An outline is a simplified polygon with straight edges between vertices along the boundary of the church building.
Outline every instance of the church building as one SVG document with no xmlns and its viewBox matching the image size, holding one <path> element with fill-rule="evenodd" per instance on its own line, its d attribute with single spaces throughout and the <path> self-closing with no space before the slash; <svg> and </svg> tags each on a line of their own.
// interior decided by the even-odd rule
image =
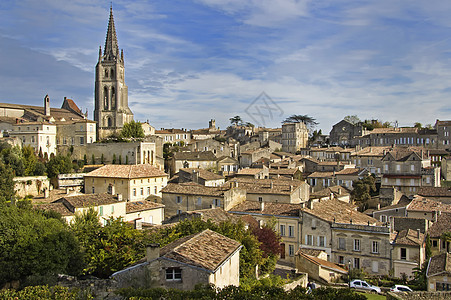
<svg viewBox="0 0 451 300">
<path fill-rule="evenodd" d="M 99 140 L 106 138 L 114 134 L 119 134 L 125 123 L 127 123 L 133 120 L 133 114 L 128 106 L 128 88 L 125 83 L 124 76 L 124 60 L 123 49 L 119 54 L 119 50 L 114 21 L 112 7 L 110 7 L 110 13 L 105 45 L 103 53 L 101 47 L 99 49 L 99 55 L 98 62 L 96 66 L 95 99 L 94 119 L 97 123 L 97 136 Z"/>
</svg>

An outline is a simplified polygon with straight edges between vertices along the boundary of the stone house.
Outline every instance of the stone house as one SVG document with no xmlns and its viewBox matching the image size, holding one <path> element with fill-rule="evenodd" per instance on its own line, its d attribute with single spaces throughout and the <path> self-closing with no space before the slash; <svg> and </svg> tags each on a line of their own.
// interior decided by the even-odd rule
<svg viewBox="0 0 451 300">
<path fill-rule="evenodd" d="M 149 245 L 147 248 L 146 258 L 142 260 L 138 263 L 125 269 L 112 274 L 110 277 L 117 281 L 119 287 L 150 288 L 160 288 L 185 290 L 189 290 L 193 289 L 195 285 L 200 284 L 207 285 L 211 284 L 218 288 L 223 288 L 230 285 L 239 286 L 239 254 L 242 247 L 239 242 L 207 229 L 199 233 L 181 238 L 161 248 L 156 244 Z"/>
<path fill-rule="evenodd" d="M 161 225 L 164 218 L 164 205 L 146 200 L 141 200 L 143 201 L 138 201 L 126 202 L 126 214 L 124 220 L 125 222 L 129 222 L 137 220 L 142 220 L 140 221 L 145 223 L 150 224 Z"/>
<path fill-rule="evenodd" d="M 420 129 L 413 127 L 407 127 L 403 128 L 397 127 L 391 128 L 375 128 L 372 130 L 367 132 L 364 136 L 355 138 L 352 142 L 353 147 L 358 145 L 362 147 L 375 146 L 394 146 L 392 145 L 401 146 L 413 146 L 424 147 L 434 149 L 442 146 L 438 142 L 437 131 L 425 128 Z"/>
<path fill-rule="evenodd" d="M 209 120 L 209 127 L 195 130 L 191 130 L 192 139 L 195 140 L 206 140 L 211 139 L 224 133 L 225 135 L 225 132 L 216 127 L 216 124 L 214 119 Z"/>
<path fill-rule="evenodd" d="M 352 191 L 346 188 L 347 187 L 339 186 L 332 186 L 316 192 L 310 194 L 310 200 L 316 202 L 324 200 L 335 199 L 343 202 L 350 203 L 351 201 L 351 197 L 350 192 Z"/>
<path fill-rule="evenodd" d="M 440 202 L 431 200 L 427 198 L 419 196 L 415 196 L 411 202 L 407 205 L 406 210 L 407 214 L 405 215 L 410 218 L 422 218 L 434 222 L 437 220 L 438 215 L 444 212 L 451 212 L 451 205 L 447 204 L 444 204 Z"/>
<path fill-rule="evenodd" d="M 282 126 L 282 151 L 291 153 L 295 153 L 301 149 L 307 147 L 308 143 L 308 130 L 306 124 L 302 122 L 295 123 L 284 123 Z"/>
<path fill-rule="evenodd" d="M 297 168 L 270 168 L 269 171 L 269 178 L 273 179 L 282 178 L 290 179 L 290 180 L 294 179 L 301 180 L 302 176 L 302 172 Z"/>
<path fill-rule="evenodd" d="M 416 268 L 421 268 L 425 260 L 425 235 L 418 230 L 406 229 L 397 233 L 392 244 L 393 245 L 392 260 L 392 265 L 394 273 L 394 277 L 402 278 L 403 274 L 407 275 L 409 279 L 412 279 Z"/>
<path fill-rule="evenodd" d="M 443 149 L 450 150 L 451 148 L 451 138 L 450 134 L 451 130 L 451 121 L 448 120 L 444 121 L 436 120 L 435 126 L 434 126 L 437 131 L 437 141 L 438 147 Z"/>
<path fill-rule="evenodd" d="M 217 158 L 216 165 L 216 170 L 218 170 L 218 173 L 222 175 L 223 176 L 231 176 L 235 174 L 238 170 L 239 168 L 239 162 L 234 158 L 226 156 L 222 156 L 222 157 Z"/>
<path fill-rule="evenodd" d="M 276 221 L 275 230 L 282 237 L 281 250 L 281 259 L 294 263 L 295 261 L 295 254 L 300 245 L 299 218 L 299 212 L 300 206 L 299 204 L 277 203 L 265 202 L 245 201 L 231 208 L 229 212 L 239 216 L 251 216 L 257 220 L 260 225 L 266 224 L 274 217 Z"/>
<path fill-rule="evenodd" d="M 216 169 L 217 165 L 217 159 L 213 152 L 209 151 L 205 151 L 201 152 L 175 152 L 173 156 L 170 161 L 170 172 L 171 176 L 178 172 L 182 168 L 199 168 L 203 169 L 210 170 Z"/>
<path fill-rule="evenodd" d="M 194 140 L 189 144 L 187 146 L 188 149 L 193 152 L 200 151 L 200 152 L 207 151 L 212 151 L 216 157 L 227 156 L 237 158 L 238 154 L 238 144 L 236 143 L 221 142 L 214 139 L 203 139 L 199 140 Z"/>
<path fill-rule="evenodd" d="M 272 151 L 268 148 L 258 148 L 258 149 L 243 151 L 240 154 L 239 161 L 242 168 L 250 167 L 254 163 L 258 160 L 262 158 L 268 158 L 269 160 Z"/>
<path fill-rule="evenodd" d="M 181 183 L 177 184 L 173 183 L 169 183 L 166 187 L 162 189 L 162 200 L 165 207 L 165 219 L 169 218 L 175 215 L 181 214 L 182 212 L 219 207 L 228 210 L 237 204 L 246 200 L 246 192 L 244 189 L 233 186 L 227 186 L 215 187 L 205 186 L 192 182 L 187 183 Z"/>
<path fill-rule="evenodd" d="M 181 145 L 186 145 L 190 143 L 192 138 L 190 132 L 183 128 L 181 129 L 167 129 L 161 128 L 161 130 L 155 130 L 155 135 L 162 138 L 164 143 L 176 144 Z"/>
<path fill-rule="evenodd" d="M 112 194 L 121 194 L 124 199 L 128 201 L 137 201 L 144 200 L 154 195 L 162 197 L 161 189 L 167 185 L 168 175 L 162 171 L 148 164 L 142 164 L 138 165 L 106 165 L 86 174 L 84 186 L 86 194 L 103 193 L 108 192 Z"/>
<path fill-rule="evenodd" d="M 443 158 L 441 162 L 441 173 L 444 180 L 451 181 L 451 156 L 448 157 L 444 158 Z"/>
<path fill-rule="evenodd" d="M 299 271 L 308 273 L 308 277 L 320 282 L 324 283 L 328 283 L 333 282 L 341 278 L 347 278 L 348 271 L 336 264 L 332 262 L 326 260 L 312 255 L 306 254 L 310 251 L 305 251 L 306 249 L 301 248 L 296 254 L 296 267 Z"/>
<path fill-rule="evenodd" d="M 194 182 L 206 186 L 220 186 L 225 183 L 225 178 L 222 176 L 206 170 L 197 168 L 183 168 L 179 170 L 178 177 L 178 183 L 189 182 Z"/>
<path fill-rule="evenodd" d="M 386 146 L 377 147 L 371 146 L 357 150 L 357 149 L 361 147 L 357 147 L 356 151 L 351 154 L 351 160 L 354 165 L 358 168 L 366 168 L 372 174 L 374 174 L 379 177 L 382 173 L 383 164 L 382 166 L 382 159 L 391 148 Z"/>
<path fill-rule="evenodd" d="M 451 212 L 443 212 L 438 214 L 436 219 L 434 223 L 430 227 L 427 233 L 429 234 L 431 242 L 431 246 L 432 254 L 434 255 L 445 252 L 451 252 L 451 241 L 446 241 L 442 239 L 442 234 L 446 232 L 451 232 Z"/>
<path fill-rule="evenodd" d="M 391 222 L 390 221 L 391 219 L 397 217 L 405 217 L 407 214 L 407 206 L 410 202 L 410 201 L 407 197 L 403 197 L 397 204 L 389 205 L 391 206 L 386 206 L 377 210 L 373 211 L 372 216 L 379 221 L 383 223 Z"/>
<path fill-rule="evenodd" d="M 56 140 L 57 130 L 57 126 L 54 124 L 47 121 L 24 122 L 22 123 L 13 124 L 13 130 L 8 134 L 12 137 L 17 137 L 22 141 L 22 145 L 27 146 L 31 146 L 37 154 L 40 150 L 41 152 L 49 156 L 52 154 L 56 154 L 57 148 Z"/>
<path fill-rule="evenodd" d="M 306 151 L 302 151 L 301 154 L 305 155 L 309 155 L 314 158 L 320 161 L 327 161 L 334 162 L 338 161 L 345 162 L 349 162 L 351 158 L 351 155 L 354 150 L 351 148 L 344 148 L 337 146 L 332 147 L 313 147 Z"/>
<path fill-rule="evenodd" d="M 234 185 L 242 189 L 246 190 L 246 200 L 259 202 L 290 203 L 299 203 L 307 201 L 309 199 L 310 191 L 310 187 L 306 182 L 298 180 L 274 179 L 259 179 L 235 178 L 226 182 L 224 186 L 232 186 Z"/>
<path fill-rule="evenodd" d="M 240 178 L 259 179 L 268 179 L 269 177 L 269 170 L 267 167 L 263 166 L 262 168 L 245 168 L 238 171 L 235 175 L 236 178 Z"/>
<path fill-rule="evenodd" d="M 426 273 L 427 283 L 427 291 L 435 292 L 440 291 L 451 291 L 451 283 L 449 279 L 451 276 L 451 254 L 446 252 L 435 256 L 431 257 L 429 261 Z"/>
<path fill-rule="evenodd" d="M 15 193 L 17 197 L 22 198 L 28 195 L 36 196 L 40 194 L 45 190 L 49 190 L 50 186 L 50 182 L 48 176 L 30 176 L 26 177 L 13 177 L 14 187 Z"/>
<path fill-rule="evenodd" d="M 331 145 L 337 145 L 346 146 L 351 145 L 354 138 L 358 137 L 363 135 L 365 131 L 360 123 L 358 124 L 352 124 L 350 121 L 342 120 L 334 125 L 333 125 L 332 129 L 329 134 L 329 140 Z"/>
</svg>

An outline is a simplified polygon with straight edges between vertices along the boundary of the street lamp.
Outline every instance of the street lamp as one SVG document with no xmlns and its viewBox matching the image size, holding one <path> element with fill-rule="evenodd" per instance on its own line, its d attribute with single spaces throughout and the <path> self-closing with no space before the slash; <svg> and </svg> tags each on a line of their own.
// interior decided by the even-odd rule
<svg viewBox="0 0 451 300">
<path fill-rule="evenodd" d="M 348 285 L 350 289 L 351 278 L 350 271 L 351 265 L 351 261 L 349 258 L 348 265 Z"/>
</svg>

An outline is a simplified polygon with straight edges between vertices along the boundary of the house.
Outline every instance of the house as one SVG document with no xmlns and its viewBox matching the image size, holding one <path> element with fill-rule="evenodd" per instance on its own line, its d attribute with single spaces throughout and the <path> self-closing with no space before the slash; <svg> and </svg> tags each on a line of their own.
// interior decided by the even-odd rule
<svg viewBox="0 0 451 300">
<path fill-rule="evenodd" d="M 331 186 L 333 187 L 328 187 L 324 189 L 310 194 L 310 200 L 315 201 L 319 201 L 331 199 L 336 199 L 343 202 L 350 203 L 351 199 L 350 194 L 351 190 L 347 189 L 346 187 L 340 186 Z"/>
<path fill-rule="evenodd" d="M 436 120 L 435 126 L 434 126 L 437 131 L 437 146 L 443 149 L 450 150 L 451 148 L 451 138 L 450 134 L 451 130 L 451 121 L 447 120 L 439 121 L 441 120 Z"/>
<path fill-rule="evenodd" d="M 376 219 L 383 223 L 389 222 L 390 219 L 396 217 L 405 217 L 407 214 L 407 206 L 410 202 L 410 200 L 406 197 L 402 197 L 402 198 L 397 204 L 389 205 L 391 206 L 386 206 L 372 212 L 372 216 Z"/>
<path fill-rule="evenodd" d="M 175 152 L 170 162 L 170 172 L 171 176 L 178 172 L 182 168 L 199 168 L 208 170 L 211 169 L 216 169 L 217 165 L 217 159 L 215 155 L 211 151 L 193 152 L 183 151 L 185 152 Z"/>
<path fill-rule="evenodd" d="M 318 257 L 307 254 L 310 252 L 309 249 L 304 249 L 300 248 L 296 254 L 296 267 L 299 271 L 308 273 L 308 277 L 319 282 L 328 283 L 336 281 L 342 278 L 347 278 L 348 271 L 338 265 L 334 263 Z"/>
<path fill-rule="evenodd" d="M 245 189 L 234 186 L 227 186 L 215 187 L 205 186 L 192 182 L 186 183 L 170 183 L 162 189 L 162 200 L 165 207 L 165 217 L 166 219 L 183 212 L 218 207 L 228 210 L 235 205 L 246 200 L 246 193 Z"/>
<path fill-rule="evenodd" d="M 284 123 L 282 126 L 282 151 L 291 153 L 295 153 L 301 149 L 307 147 L 308 141 L 308 130 L 306 124 L 302 122 L 295 123 Z"/>
<path fill-rule="evenodd" d="M 229 212 L 239 216 L 251 216 L 258 221 L 260 225 L 266 224 L 274 217 L 276 221 L 276 226 L 275 231 L 278 232 L 282 239 L 281 248 L 281 259 L 294 263 L 295 261 L 295 254 L 300 244 L 299 219 L 299 213 L 300 205 L 298 204 L 280 203 L 245 201 L 231 208 Z"/>
<path fill-rule="evenodd" d="M 137 165 L 106 165 L 86 174 L 84 186 L 86 194 L 102 193 L 121 194 L 123 198 L 129 201 L 137 201 L 144 200 L 153 195 L 161 196 L 161 190 L 167 183 L 168 178 L 167 174 L 152 165 L 146 164 L 141 164 Z"/>
<path fill-rule="evenodd" d="M 238 171 L 239 167 L 239 162 L 234 158 L 226 156 L 223 156 L 216 159 L 216 170 L 218 170 L 218 173 L 222 175 L 223 176 L 232 176 Z"/>
<path fill-rule="evenodd" d="M 179 178 L 178 183 L 187 182 L 193 182 L 198 183 L 202 185 L 209 186 L 220 186 L 225 183 L 225 178 L 222 176 L 206 170 L 197 168 L 181 168 L 178 174 Z"/>
<path fill-rule="evenodd" d="M 269 178 L 269 171 L 267 167 L 263 166 L 262 168 L 245 168 L 238 171 L 235 175 L 235 177 L 240 178 L 259 179 L 265 179 Z"/>
<path fill-rule="evenodd" d="M 418 195 L 422 196 L 431 200 L 437 201 L 441 202 L 445 204 L 451 204 L 451 187 L 421 187 L 418 193 Z"/>
<path fill-rule="evenodd" d="M 240 154 L 239 161 L 242 168 L 250 167 L 253 163 L 262 158 L 268 158 L 269 160 L 272 151 L 268 148 L 260 148 L 256 149 L 243 151 Z"/>
<path fill-rule="evenodd" d="M 353 139 L 352 144 L 353 146 L 358 145 L 362 147 L 375 146 L 390 146 L 394 145 L 399 146 L 419 146 L 433 149 L 441 146 L 438 142 L 437 130 L 425 128 L 407 127 L 394 127 L 392 128 L 375 128 L 371 131 L 367 131 L 366 134 L 361 137 L 357 137 Z"/>
<path fill-rule="evenodd" d="M 138 219 L 146 223 L 150 224 L 161 225 L 164 218 L 164 205 L 160 203 L 156 203 L 151 201 L 145 200 L 140 201 L 136 201 L 126 202 L 126 213 L 124 221 L 128 222 L 137 220 Z"/>
<path fill-rule="evenodd" d="M 451 205 L 447 204 L 444 204 L 440 202 L 431 200 L 427 198 L 419 196 L 415 196 L 411 202 L 406 206 L 406 212 L 407 212 L 406 216 L 410 218 L 422 218 L 434 222 L 436 221 L 439 214 L 443 212 L 451 212 Z"/>
<path fill-rule="evenodd" d="M 371 174 L 375 174 L 376 176 L 380 176 L 383 168 L 382 163 L 382 159 L 391 148 L 391 147 L 384 146 L 378 147 L 371 146 L 363 148 L 356 147 L 356 151 L 351 154 L 351 160 L 354 165 L 358 168 L 366 168 Z"/>
<path fill-rule="evenodd" d="M 237 178 L 233 178 L 226 182 L 224 186 L 236 186 L 246 191 L 246 200 L 259 202 L 290 203 L 299 203 L 307 201 L 309 199 L 310 191 L 309 193 L 310 187 L 306 182 L 298 180 L 289 180 L 280 178 L 278 179 L 259 179 Z"/>
<path fill-rule="evenodd" d="M 428 233 L 430 237 L 431 243 L 431 250 L 433 255 L 444 252 L 451 252 L 451 242 L 449 241 L 443 240 L 442 236 L 443 234 L 451 231 L 451 212 L 443 212 L 439 214 L 438 213 L 435 221 L 428 230 L 427 234 Z"/>
<path fill-rule="evenodd" d="M 394 273 L 393 276 L 401 279 L 404 273 L 410 280 L 414 277 L 415 269 L 419 268 L 423 265 L 425 258 L 425 234 L 421 233 L 420 230 L 405 229 L 397 233 L 392 244 L 393 245 L 392 264 Z"/>
<path fill-rule="evenodd" d="M 426 273 L 427 283 L 427 291 L 433 292 L 440 291 L 451 291 L 451 282 L 448 280 L 451 276 L 451 253 L 441 253 L 441 254 L 431 257 L 429 261 Z"/>
<path fill-rule="evenodd" d="M 199 151 L 212 151 L 216 157 L 227 156 L 231 157 L 236 158 L 238 154 L 238 148 L 239 144 L 236 142 L 219 141 L 213 138 L 196 140 L 194 132 L 193 134 L 193 139 L 191 143 L 186 146 L 189 150 L 194 152 Z"/>
<path fill-rule="evenodd" d="M 282 177 L 288 179 L 294 179 L 301 180 L 302 176 L 302 172 L 297 168 L 275 168 L 271 167 L 269 170 L 269 178 L 280 178 Z"/>
<path fill-rule="evenodd" d="M 167 129 L 161 128 L 161 130 L 155 130 L 155 135 L 162 138 L 164 143 L 177 144 L 181 146 L 189 144 L 191 141 L 191 133 L 189 132 L 185 129 L 184 128 L 180 129 Z"/>
<path fill-rule="evenodd" d="M 329 134 L 329 140 L 331 145 L 339 145 L 346 146 L 351 145 L 354 138 L 359 137 L 363 135 L 365 131 L 361 123 L 354 124 L 346 120 L 342 120 L 333 126 Z"/>
<path fill-rule="evenodd" d="M 239 286 L 239 254 L 242 247 L 239 242 L 233 240 L 213 231 L 207 229 L 199 233 L 181 238 L 161 248 L 156 244 L 149 245 L 147 248 L 146 258 L 142 260 L 137 264 L 112 274 L 111 277 L 118 283 L 118 287 L 151 288 L 161 288 L 187 290 L 193 289 L 195 285 L 199 284 L 208 285 L 213 285 L 218 288 L 223 288 L 230 285 Z"/>
</svg>

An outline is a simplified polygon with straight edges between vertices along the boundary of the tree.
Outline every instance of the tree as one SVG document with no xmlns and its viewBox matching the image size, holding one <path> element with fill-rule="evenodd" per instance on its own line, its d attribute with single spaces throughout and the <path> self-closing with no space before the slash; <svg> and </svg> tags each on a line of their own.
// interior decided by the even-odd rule
<svg viewBox="0 0 451 300">
<path fill-rule="evenodd" d="M 96 155 L 92 154 L 91 162 L 94 166 L 95 164 L 95 156 Z"/>
<path fill-rule="evenodd" d="M 116 164 L 116 154 L 113 154 L 113 157 L 112 164 Z"/>
<path fill-rule="evenodd" d="M 1 206 L 5 203 L 11 200 L 15 194 L 14 184 L 13 180 L 14 176 L 14 173 L 12 169 L 1 161 L 0 162 L 0 206 Z"/>
<path fill-rule="evenodd" d="M 59 174 L 70 173 L 73 169 L 72 160 L 71 162 L 70 156 L 66 155 L 58 154 L 50 159 L 47 164 L 47 173 L 49 178 L 56 178 Z"/>
<path fill-rule="evenodd" d="M 282 123 L 301 123 L 301 122 L 305 124 L 310 132 L 320 123 L 316 122 L 316 119 L 307 115 L 291 115 L 291 116 L 285 119 Z"/>
<path fill-rule="evenodd" d="M 419 122 L 415 122 L 414 125 L 415 128 L 421 129 L 422 128 L 422 124 Z"/>
<path fill-rule="evenodd" d="M 243 121 L 240 116 L 237 116 L 233 117 L 229 119 L 232 125 L 233 123 L 236 126 L 242 123 Z"/>
<path fill-rule="evenodd" d="M 101 164 L 104 164 L 104 155 L 102 152 L 101 159 Z"/>
<path fill-rule="evenodd" d="M 349 115 L 344 117 L 344 120 L 349 122 L 354 125 L 361 122 L 361 121 L 357 115 Z"/>
<path fill-rule="evenodd" d="M 30 276 L 36 276 L 55 275 L 61 273 L 73 275 L 78 275 L 82 268 L 82 258 L 79 245 L 74 235 L 62 221 L 54 218 L 48 218 L 36 210 L 30 209 L 23 209 L 13 206 L 8 206 L 4 205 L 0 207 L 0 214 L 2 217 L 0 221 L 0 232 L 2 233 L 0 239 L 0 285 L 13 280 L 23 280 Z"/>
<path fill-rule="evenodd" d="M 35 154 L 34 150 L 31 146 L 27 145 L 22 147 L 22 155 L 24 162 L 24 168 L 25 168 L 24 172 L 24 176 L 31 176 L 35 175 L 36 170 L 36 166 L 38 162 L 38 158 Z"/>
<path fill-rule="evenodd" d="M 376 187 L 375 183 L 375 179 L 373 175 L 368 175 L 363 178 L 355 181 L 353 183 L 353 190 L 351 193 L 352 200 L 360 203 L 363 210 L 367 208 L 368 204 L 368 201 L 370 201 L 372 196 L 376 195 L 377 190 Z"/>
<path fill-rule="evenodd" d="M 1 152 L 1 156 L 2 160 L 6 165 L 10 166 L 16 176 L 24 176 L 25 172 L 25 161 L 23 157 L 22 151 L 19 146 L 12 147 L 8 144 Z"/>
<path fill-rule="evenodd" d="M 131 122 L 124 124 L 120 136 L 122 138 L 130 138 L 141 139 L 145 137 L 144 131 L 140 122 L 135 122 L 133 119 Z"/>
<path fill-rule="evenodd" d="M 137 261 L 143 257 L 145 248 L 143 241 L 143 233 L 131 227 L 120 219 L 112 219 L 108 220 L 106 225 L 102 227 L 98 219 L 97 212 L 91 209 L 82 215 L 76 215 L 75 219 L 71 227 L 79 241 L 85 254 L 86 267 L 82 270 L 84 274 L 90 274 L 102 278 L 107 278 L 113 273 L 120 270 Z"/>
</svg>

